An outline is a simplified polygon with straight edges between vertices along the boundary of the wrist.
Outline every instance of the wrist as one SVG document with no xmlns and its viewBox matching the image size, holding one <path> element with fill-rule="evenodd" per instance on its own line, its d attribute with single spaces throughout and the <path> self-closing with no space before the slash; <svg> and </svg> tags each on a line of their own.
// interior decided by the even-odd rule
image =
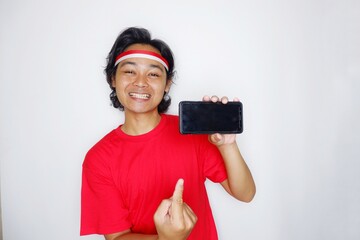
<svg viewBox="0 0 360 240">
<path fill-rule="evenodd" d="M 236 141 L 235 141 L 231 143 L 225 143 L 217 146 L 219 150 L 235 149 L 238 149 L 238 146 Z"/>
</svg>

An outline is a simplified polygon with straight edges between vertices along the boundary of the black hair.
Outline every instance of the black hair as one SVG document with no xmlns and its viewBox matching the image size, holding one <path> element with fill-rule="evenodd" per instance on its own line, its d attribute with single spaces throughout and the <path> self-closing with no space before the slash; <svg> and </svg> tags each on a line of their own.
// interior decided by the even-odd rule
<svg viewBox="0 0 360 240">
<path fill-rule="evenodd" d="M 170 48 L 164 41 L 157 39 L 152 39 L 150 33 L 147 29 L 135 27 L 130 27 L 121 32 L 117 38 L 109 53 L 107 57 L 107 65 L 105 69 L 106 79 L 112 91 L 110 94 L 110 99 L 112 103 L 113 107 L 118 108 L 122 111 L 124 110 L 124 106 L 120 102 L 117 97 L 115 89 L 112 85 L 112 80 L 116 73 L 117 66 L 114 66 L 116 58 L 120 53 L 124 52 L 126 48 L 133 44 L 146 44 L 158 49 L 162 57 L 166 59 L 169 65 L 169 68 L 166 72 L 166 81 L 172 81 L 175 73 L 174 68 L 174 59 L 173 54 Z M 164 93 L 164 96 L 158 107 L 158 112 L 162 113 L 167 111 L 171 103 L 171 97 Z"/>
</svg>

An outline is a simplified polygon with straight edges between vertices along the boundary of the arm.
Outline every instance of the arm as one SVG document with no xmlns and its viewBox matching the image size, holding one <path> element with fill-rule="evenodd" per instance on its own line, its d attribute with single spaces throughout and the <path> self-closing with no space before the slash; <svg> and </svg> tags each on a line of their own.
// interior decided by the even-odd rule
<svg viewBox="0 0 360 240">
<path fill-rule="evenodd" d="M 253 198 L 255 194 L 256 190 L 255 184 L 251 173 L 246 163 L 241 154 L 236 141 L 236 134 L 213 134 L 208 137 L 210 142 L 217 146 L 223 158 L 225 165 L 228 177 L 228 179 L 221 183 L 225 190 L 231 195 L 237 199 L 244 202 L 250 202 Z M 210 97 L 206 96 L 202 99 L 205 101 L 211 101 L 215 102 L 219 101 L 219 97 Z M 225 96 L 221 100 L 223 104 L 227 104 L 228 100 Z M 239 101 L 236 98 L 235 101 Z"/>
<path fill-rule="evenodd" d="M 253 198 L 255 194 L 256 190 L 255 184 L 251 173 L 245 161 L 244 160 L 236 143 L 236 140 L 235 142 L 224 145 L 219 146 L 218 148 L 224 160 L 227 173 L 228 179 L 221 183 L 225 190 L 234 197 L 239 200 L 245 202 L 250 202 Z M 217 138 L 216 134 L 213 138 Z"/>
</svg>

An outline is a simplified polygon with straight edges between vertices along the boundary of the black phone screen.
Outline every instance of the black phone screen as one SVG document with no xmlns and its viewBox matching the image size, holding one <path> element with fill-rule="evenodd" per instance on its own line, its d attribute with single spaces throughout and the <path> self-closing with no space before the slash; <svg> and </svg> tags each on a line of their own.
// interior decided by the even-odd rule
<svg viewBox="0 0 360 240">
<path fill-rule="evenodd" d="M 179 103 L 179 118 L 180 132 L 183 134 L 198 134 L 227 133 L 243 133 L 243 117 L 242 102 L 229 102 L 226 104 L 209 102 L 195 101 L 183 101 Z"/>
</svg>

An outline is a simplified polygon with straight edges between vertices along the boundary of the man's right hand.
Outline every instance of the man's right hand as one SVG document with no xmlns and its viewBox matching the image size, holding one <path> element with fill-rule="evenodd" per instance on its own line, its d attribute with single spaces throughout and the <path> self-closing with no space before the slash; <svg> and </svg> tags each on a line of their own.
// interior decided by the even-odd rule
<svg viewBox="0 0 360 240">
<path fill-rule="evenodd" d="M 170 199 L 164 199 L 159 206 L 154 215 L 154 220 L 158 234 L 158 240 L 184 240 L 188 237 L 191 232 L 197 221 L 197 217 L 192 210 L 183 200 L 184 181 L 183 179 L 179 179 L 176 184 L 175 189 L 173 195 Z"/>
</svg>

